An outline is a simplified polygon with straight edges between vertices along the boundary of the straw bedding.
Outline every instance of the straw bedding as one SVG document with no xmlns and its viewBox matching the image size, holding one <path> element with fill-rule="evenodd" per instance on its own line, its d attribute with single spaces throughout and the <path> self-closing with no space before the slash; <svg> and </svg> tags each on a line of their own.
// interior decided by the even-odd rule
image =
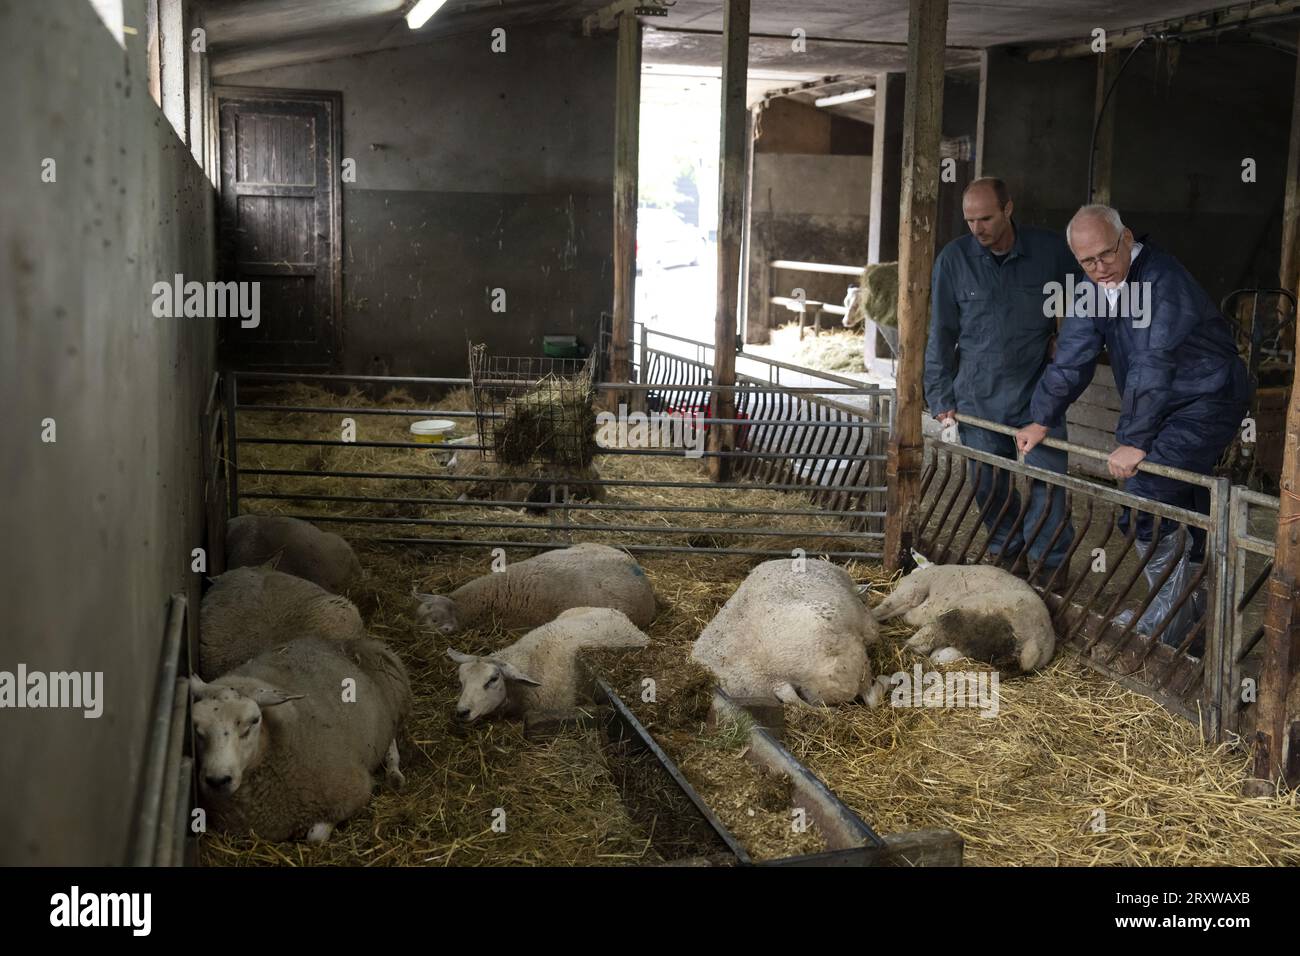
<svg viewBox="0 0 1300 956">
<path fill-rule="evenodd" d="M 968 864 L 1300 864 L 1300 813 L 1293 794 L 1249 800 L 1238 795 L 1248 757 L 1198 740 L 1195 728 L 1089 670 L 1067 653 L 1038 675 L 1001 683 L 1000 716 L 986 720 L 975 710 L 842 706 L 825 711 L 787 708 L 787 746 L 880 833 L 948 826 L 965 837 Z M 320 847 L 209 834 L 201 841 L 201 859 L 207 865 L 636 865 L 662 862 L 663 832 L 673 821 L 633 814 L 619 792 L 620 767 L 605 758 L 595 731 L 573 730 L 547 741 L 525 741 L 520 724 L 501 721 L 464 728 L 452 716 L 459 687 L 446 645 L 473 652 L 500 648 L 518 634 L 477 630 L 449 638 L 419 629 L 411 612 L 409 588 L 442 593 L 488 569 L 486 548 L 424 549 L 361 543 L 357 552 L 368 575 L 352 594 L 374 635 L 392 643 L 410 668 L 416 699 L 402 753 L 408 786 L 399 794 L 380 789 L 369 806 Z M 820 850 L 816 833 L 791 834 L 787 791 L 740 760 L 744 728 L 704 728 L 711 681 L 689 658 L 689 646 L 758 557 L 669 554 L 640 556 L 663 607 L 644 653 L 593 662 L 680 764 L 725 822 L 759 858 Z M 441 473 L 437 451 L 424 456 L 409 450 L 240 445 L 241 466 Z M 243 489 L 318 493 L 442 497 L 445 482 L 280 478 L 245 479 Z M 447 506 L 320 503 L 277 500 L 245 503 L 249 510 L 310 514 L 314 511 L 455 518 L 462 513 Z M 337 437 L 328 416 L 290 413 L 241 418 L 245 434 Z M 339 527 L 321 525 L 353 536 L 393 533 L 519 541 L 544 536 L 538 530 Z M 617 500 L 681 504 L 736 503 L 736 492 L 619 488 Z M 640 475 L 699 478 L 699 462 L 643 458 L 599 463 L 602 470 L 635 467 Z M 910 671 L 915 660 L 900 650 L 909 628 L 892 622 L 873 662 L 878 672 Z M 407 418 L 358 416 L 358 439 L 404 440 Z M 358 394 L 341 399 L 297 385 L 273 397 L 302 404 L 370 404 Z M 650 513 L 634 519 L 717 527 L 721 516 Z M 874 603 L 888 588 L 878 567 L 851 562 L 850 573 L 877 586 Z M 788 508 L 804 507 L 798 496 L 746 491 Z M 731 543 L 768 548 L 774 540 L 724 533 Z M 399 392 L 380 401 L 387 407 L 420 407 Z M 646 675 L 656 679 L 656 703 L 639 698 Z M 620 534 L 576 534 L 574 539 L 619 542 Z M 440 409 L 469 406 L 463 395 L 436 403 Z M 495 809 L 505 810 L 505 833 L 492 829 Z M 573 520 L 597 523 L 599 512 L 573 512 Z M 764 518 L 767 527 L 809 518 Z M 628 523 L 628 515 L 612 512 L 606 523 Z M 472 419 L 461 419 L 460 434 L 472 433 Z M 817 543 L 794 540 L 815 555 Z"/>
</svg>

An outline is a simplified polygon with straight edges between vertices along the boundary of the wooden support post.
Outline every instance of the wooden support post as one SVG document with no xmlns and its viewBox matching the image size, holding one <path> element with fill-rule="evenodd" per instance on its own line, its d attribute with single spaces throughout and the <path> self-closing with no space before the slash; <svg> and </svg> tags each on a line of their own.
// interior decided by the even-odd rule
<svg viewBox="0 0 1300 956">
<path fill-rule="evenodd" d="M 613 254 L 614 299 L 609 374 L 611 382 L 630 382 L 631 370 L 630 354 L 634 320 L 636 265 L 636 219 L 638 200 L 639 111 L 641 58 L 641 24 L 631 12 L 624 12 L 618 18 L 616 78 L 615 157 L 613 220 L 614 245 Z"/>
<path fill-rule="evenodd" d="M 1297 583 L 1300 578 L 1300 389 L 1293 378 L 1286 424 L 1274 568 L 1268 586 L 1268 600 L 1264 622 L 1265 656 L 1259 679 L 1254 776 L 1272 781 L 1283 775 L 1290 786 L 1300 785 L 1300 755 L 1289 753 L 1289 716 L 1300 714 L 1300 682 L 1295 678 L 1300 659 L 1300 617 L 1295 606 L 1300 599 Z M 1300 68 L 1298 64 L 1292 119 L 1284 211 L 1280 280 L 1283 288 L 1296 289 L 1300 270 L 1300 248 L 1300 135 Z"/>
<path fill-rule="evenodd" d="M 868 263 L 897 261 L 900 230 L 901 185 L 903 126 L 905 99 L 905 77 L 899 73 L 881 73 L 876 76 L 875 121 L 873 131 L 872 175 L 869 214 Z"/>
<path fill-rule="evenodd" d="M 895 424 L 888 451 L 886 524 L 884 556 L 886 571 L 897 571 L 912 543 L 924 446 L 922 435 L 922 377 L 929 310 L 939 186 L 939 162 L 948 0 L 910 0 L 903 147 L 899 274 L 899 346 Z"/>
<path fill-rule="evenodd" d="M 1109 101 L 1105 101 L 1106 93 L 1113 83 L 1118 73 L 1122 58 L 1120 51 L 1108 51 L 1098 55 L 1093 120 L 1095 124 L 1099 112 L 1105 102 L 1105 112 L 1097 129 L 1094 154 L 1091 158 L 1093 165 L 1092 193 L 1089 202 L 1111 204 L 1115 125 L 1118 91 L 1111 94 Z"/>
<path fill-rule="evenodd" d="M 746 169 L 746 143 L 748 110 L 746 101 L 750 8 L 750 0 L 726 0 L 724 9 L 719 189 L 717 299 L 715 318 L 715 342 L 712 382 L 717 385 L 734 385 L 738 316 L 741 244 L 743 229 Z M 708 430 L 710 450 L 728 452 L 735 448 L 735 426 L 715 426 Z M 714 393 L 713 417 L 735 419 L 735 395 L 728 393 Z M 728 481 L 731 473 L 731 458 L 708 458 L 710 476 L 716 481 Z"/>
</svg>

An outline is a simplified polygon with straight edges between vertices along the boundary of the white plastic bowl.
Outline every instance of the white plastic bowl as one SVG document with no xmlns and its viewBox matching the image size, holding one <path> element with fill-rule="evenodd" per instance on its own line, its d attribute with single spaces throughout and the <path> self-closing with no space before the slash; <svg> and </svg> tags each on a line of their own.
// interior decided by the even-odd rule
<svg viewBox="0 0 1300 956">
<path fill-rule="evenodd" d="M 455 428 L 455 422 L 448 420 L 421 420 L 411 424 L 409 429 L 414 441 L 425 443 L 442 443 Z"/>
</svg>

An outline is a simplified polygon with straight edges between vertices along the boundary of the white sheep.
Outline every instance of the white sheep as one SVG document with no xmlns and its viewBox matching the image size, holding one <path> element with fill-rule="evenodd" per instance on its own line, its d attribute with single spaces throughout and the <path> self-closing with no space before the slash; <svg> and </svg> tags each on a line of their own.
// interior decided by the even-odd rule
<svg viewBox="0 0 1300 956">
<path fill-rule="evenodd" d="M 211 683 L 192 676 L 193 720 L 198 746 L 200 801 L 214 827 L 226 832 L 254 832 L 266 840 L 285 840 L 305 834 L 309 843 L 325 841 L 335 825 L 353 816 L 368 803 L 373 786 L 372 773 L 382 762 L 389 785 L 397 789 L 404 781 L 398 762 L 396 735 L 410 710 L 411 694 L 406 670 L 397 656 L 383 643 L 367 638 L 338 642 L 311 636 L 263 654 Z"/>
<path fill-rule="evenodd" d="M 200 629 L 199 674 L 209 680 L 269 649 L 297 638 L 313 635 L 339 640 L 364 636 L 364 626 L 358 608 L 346 598 L 329 592 L 312 582 L 262 566 L 237 568 L 216 577 L 200 605 Z"/>
<path fill-rule="evenodd" d="M 903 577 L 890 596 L 874 609 L 873 615 L 878 622 L 900 615 L 907 624 L 919 628 L 905 644 L 909 648 L 928 655 L 935 662 L 946 663 L 963 658 L 981 661 L 1012 674 L 1030 671 L 1048 664 L 1054 654 L 1055 638 L 1050 614 L 1042 599 L 1028 583 L 1001 568 L 981 565 L 929 565 Z"/>
<path fill-rule="evenodd" d="M 637 627 L 647 627 L 656 614 L 655 596 L 650 582 L 636 560 L 621 550 L 598 544 L 584 543 L 565 549 L 547 552 L 507 566 L 504 571 L 478 577 L 447 595 L 413 594 L 419 602 L 416 614 L 425 623 L 447 634 L 493 620 L 505 628 L 538 626 L 552 620 L 563 611 L 578 607 L 607 607 L 621 610 Z"/>
<path fill-rule="evenodd" d="M 878 640 L 878 631 L 850 576 L 841 568 L 825 560 L 779 559 L 761 563 L 746 578 L 697 639 L 691 656 L 713 672 L 726 692 L 734 696 L 772 698 L 791 704 L 837 704 L 861 697 L 870 707 L 878 704 L 882 688 L 873 679 L 866 649 Z"/>
<path fill-rule="evenodd" d="M 309 522 L 290 517 L 273 515 L 241 515 L 230 520 L 226 525 L 226 569 L 248 566 L 259 566 L 271 562 L 276 570 L 309 580 L 334 593 L 342 593 L 361 576 L 361 566 L 351 546 L 339 535 L 321 530 Z"/>
<path fill-rule="evenodd" d="M 508 717 L 520 716 L 531 711 L 572 709 L 576 703 L 576 653 L 583 647 L 646 647 L 650 641 L 622 611 L 601 607 L 581 607 L 564 610 L 556 619 L 529 632 L 507 648 L 487 656 L 474 656 L 448 648 L 447 655 L 460 665 L 458 675 L 462 690 L 456 709 L 457 717 L 472 722 L 493 713 Z"/>
</svg>

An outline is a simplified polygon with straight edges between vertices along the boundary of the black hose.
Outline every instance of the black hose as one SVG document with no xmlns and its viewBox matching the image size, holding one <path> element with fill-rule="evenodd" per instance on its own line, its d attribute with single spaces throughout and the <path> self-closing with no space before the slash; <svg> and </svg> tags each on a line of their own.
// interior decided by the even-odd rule
<svg viewBox="0 0 1300 956">
<path fill-rule="evenodd" d="M 1092 128 L 1088 157 L 1088 174 L 1085 204 L 1091 204 L 1093 200 L 1096 140 L 1100 125 L 1111 97 L 1121 77 L 1136 53 L 1148 40 L 1157 39 L 1166 41 L 1165 35 L 1145 35 L 1138 41 L 1127 55 L 1106 91 Z"/>
</svg>

